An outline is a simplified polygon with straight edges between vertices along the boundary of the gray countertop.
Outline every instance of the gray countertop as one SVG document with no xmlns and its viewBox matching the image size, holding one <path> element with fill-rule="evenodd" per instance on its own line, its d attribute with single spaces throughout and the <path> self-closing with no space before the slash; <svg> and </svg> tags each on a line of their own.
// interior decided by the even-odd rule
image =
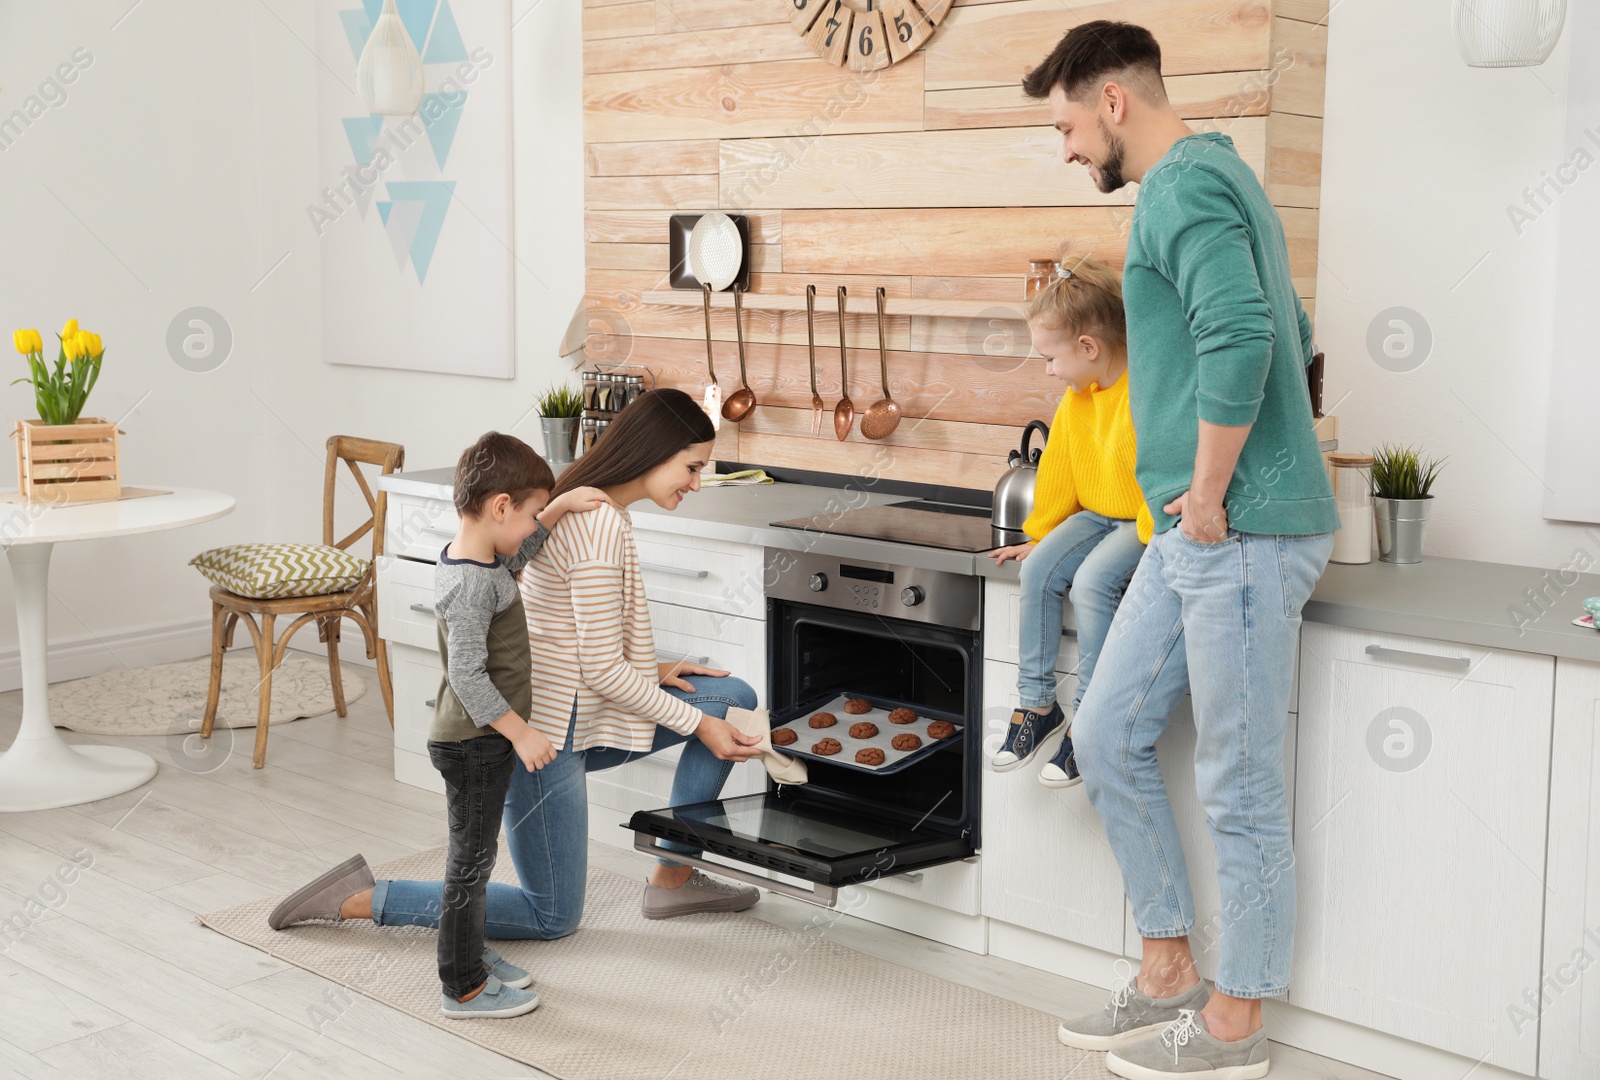
<svg viewBox="0 0 1600 1080">
<path fill-rule="evenodd" d="M 1571 624 L 1585 598 L 1600 595 L 1600 575 L 1444 558 L 1429 558 L 1413 566 L 1331 564 L 1304 610 L 1306 620 L 1374 631 L 1600 662 L 1600 632 Z M 644 502 L 630 508 L 642 527 L 656 531 L 982 576 L 996 580 L 1017 581 L 1017 563 L 998 567 L 981 555 L 772 527 L 772 521 L 836 513 L 849 507 L 898 501 L 904 498 L 796 484 L 709 488 L 689 495 L 674 513 Z M 451 470 L 447 468 L 400 473 L 378 479 L 380 489 L 429 498 L 450 499 Z"/>
</svg>

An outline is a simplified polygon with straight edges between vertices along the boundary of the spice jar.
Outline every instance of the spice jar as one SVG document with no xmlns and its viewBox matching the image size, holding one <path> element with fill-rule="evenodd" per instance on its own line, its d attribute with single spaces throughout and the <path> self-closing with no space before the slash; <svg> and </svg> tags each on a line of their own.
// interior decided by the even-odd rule
<svg viewBox="0 0 1600 1080">
<path fill-rule="evenodd" d="M 1048 286 L 1056 276 L 1059 266 L 1056 260 L 1049 258 L 1030 259 L 1028 274 L 1025 281 L 1025 299 L 1031 299 L 1034 295 Z"/>
<path fill-rule="evenodd" d="M 1370 471 L 1374 460 L 1372 456 L 1352 453 L 1334 453 L 1329 455 L 1330 472 L 1341 524 L 1335 535 L 1331 561 L 1348 564 L 1363 564 L 1371 562 L 1374 537 L 1374 517 L 1370 484 Z"/>
</svg>

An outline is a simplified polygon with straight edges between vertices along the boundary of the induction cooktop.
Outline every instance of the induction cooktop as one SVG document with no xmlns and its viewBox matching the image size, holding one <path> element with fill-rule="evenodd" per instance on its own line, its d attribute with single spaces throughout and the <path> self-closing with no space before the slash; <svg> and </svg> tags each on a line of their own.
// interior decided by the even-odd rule
<svg viewBox="0 0 1600 1080">
<path fill-rule="evenodd" d="M 973 553 L 991 550 L 1000 545 L 993 533 L 990 510 L 979 507 L 911 500 L 903 502 L 863 507 L 771 523 L 777 527 L 900 543 Z"/>
</svg>

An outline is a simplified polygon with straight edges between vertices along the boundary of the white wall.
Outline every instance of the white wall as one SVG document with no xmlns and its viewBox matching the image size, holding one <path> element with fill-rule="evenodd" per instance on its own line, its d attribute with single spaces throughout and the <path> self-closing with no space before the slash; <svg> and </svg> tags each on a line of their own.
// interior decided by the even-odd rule
<svg viewBox="0 0 1600 1080">
<path fill-rule="evenodd" d="M 1337 402 L 1342 447 L 1365 450 L 1382 441 L 1415 443 L 1450 460 L 1440 481 L 1426 548 L 1432 554 L 1551 568 L 1568 566 L 1579 547 L 1600 561 L 1600 533 L 1542 519 L 1542 506 L 1559 205 L 1516 234 L 1505 209 L 1573 154 L 1563 137 L 1570 37 L 1565 36 L 1546 65 L 1528 69 L 1471 69 L 1459 58 L 1451 33 L 1449 0 L 1401 3 L 1378 0 L 1336 0 L 1330 18 L 1316 332 L 1328 358 L 1326 408 Z M 1376 314 L 1394 306 L 1418 311 L 1433 332 L 1432 354 L 1407 374 L 1385 370 L 1368 354 L 1367 331 Z"/>
<path fill-rule="evenodd" d="M 10 113 L 80 47 L 94 59 L 53 106 L 0 155 L 0 329 L 21 326 L 38 326 L 47 338 L 71 315 L 103 335 L 109 354 L 90 412 L 122 417 L 127 482 L 209 487 L 234 494 L 239 509 L 221 521 L 173 533 L 58 547 L 52 576 L 51 639 L 79 643 L 75 664 L 52 666 L 52 677 L 146 659 L 128 632 L 155 625 L 200 626 L 209 618 L 204 582 L 185 562 L 204 547 L 256 539 L 315 539 L 319 533 L 323 441 L 333 433 L 355 434 L 402 442 L 412 468 L 452 464 L 460 448 L 488 427 L 514 431 L 537 444 L 538 422 L 526 415 L 535 392 L 561 373 L 555 347 L 582 292 L 581 12 L 577 3 L 514 1 L 515 193 L 519 369 L 516 380 L 487 380 L 326 365 L 318 353 L 317 240 L 304 211 L 331 179 L 319 175 L 313 136 L 315 89 L 311 0 L 217 3 L 213 0 L 47 4 L 0 0 L 0 119 Z M 183 371 L 166 355 L 166 326 L 179 311 L 199 304 L 222 312 L 235 335 L 232 356 L 207 375 Z M 0 576 L 0 676 L 16 641 L 8 574 Z M 0 386 L 5 420 L 34 415 L 29 387 Z M 189 654 L 204 652 L 207 638 L 189 633 Z"/>
</svg>

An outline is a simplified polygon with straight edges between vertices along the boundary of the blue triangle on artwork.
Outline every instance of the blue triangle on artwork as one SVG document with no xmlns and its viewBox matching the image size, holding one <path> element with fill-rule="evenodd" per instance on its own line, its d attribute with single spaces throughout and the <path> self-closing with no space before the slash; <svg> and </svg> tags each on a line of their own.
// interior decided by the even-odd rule
<svg viewBox="0 0 1600 1080">
<path fill-rule="evenodd" d="M 397 0 L 397 5 L 401 18 L 410 37 L 419 54 L 424 52 L 434 16 L 439 0 Z"/>
<path fill-rule="evenodd" d="M 388 224 L 390 211 L 393 204 L 391 202 L 379 201 L 376 205 L 380 215 L 381 220 L 384 225 Z"/>
<path fill-rule="evenodd" d="M 439 93 L 425 95 L 420 111 L 425 123 L 427 135 L 441 170 L 445 167 L 468 95 L 466 91 L 457 91 L 450 95 Z M 452 96 L 456 98 L 453 104 L 447 99 Z M 436 104 L 431 107 L 429 99 L 433 99 Z"/>
<path fill-rule="evenodd" d="M 467 61 L 469 57 L 448 0 L 442 0 L 424 59 L 424 63 L 453 63 Z"/>
<path fill-rule="evenodd" d="M 339 16 L 349 42 L 353 57 L 358 60 L 372 29 L 372 21 L 363 9 L 339 10 Z"/>
<path fill-rule="evenodd" d="M 453 196 L 454 181 L 394 181 L 387 184 L 388 193 L 394 202 L 416 200 L 424 203 L 422 215 L 411 249 L 411 258 L 420 283 L 424 282 L 438 241 L 449 205 Z"/>
<path fill-rule="evenodd" d="M 345 130 L 355 161 L 363 167 L 371 164 L 373 155 L 372 143 L 381 133 L 384 118 L 380 116 L 364 116 L 352 118 L 342 118 L 341 122 Z"/>
</svg>

